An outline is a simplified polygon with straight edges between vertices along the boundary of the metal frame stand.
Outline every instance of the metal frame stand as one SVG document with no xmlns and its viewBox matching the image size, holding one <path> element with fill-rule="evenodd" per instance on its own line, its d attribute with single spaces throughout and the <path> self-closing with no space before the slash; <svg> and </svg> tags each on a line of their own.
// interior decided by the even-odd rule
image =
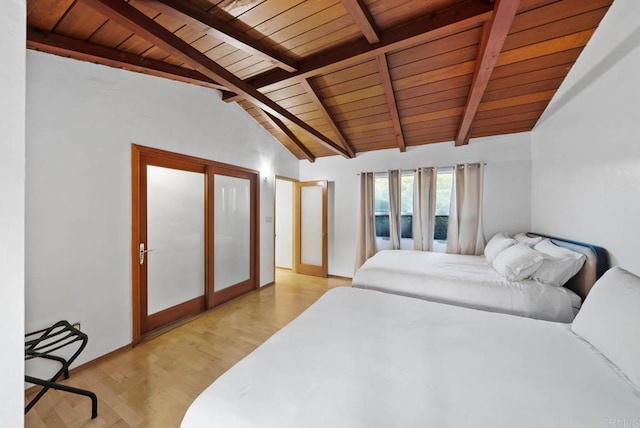
<svg viewBox="0 0 640 428">
<path fill-rule="evenodd" d="M 58 378 L 63 375 L 65 379 L 69 379 L 69 366 L 85 348 L 89 337 L 66 321 L 59 321 L 50 327 L 29 333 L 25 335 L 25 361 L 37 358 L 42 358 L 59 362 L 62 366 L 51 379 L 40 379 L 25 374 L 25 381 L 42 386 L 42 390 L 25 406 L 25 415 L 36 404 L 49 389 L 55 389 L 85 396 L 90 398 L 92 403 L 92 419 L 97 418 L 97 397 L 93 392 L 57 383 Z M 79 347 L 68 360 L 51 353 L 74 343 L 79 343 Z"/>
</svg>

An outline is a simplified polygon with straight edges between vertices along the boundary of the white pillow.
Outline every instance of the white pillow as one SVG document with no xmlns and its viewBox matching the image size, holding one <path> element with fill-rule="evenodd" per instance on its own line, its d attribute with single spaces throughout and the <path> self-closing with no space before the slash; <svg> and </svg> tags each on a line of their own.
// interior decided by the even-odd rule
<svg viewBox="0 0 640 428">
<path fill-rule="evenodd" d="M 532 276 L 533 279 L 546 284 L 557 286 L 562 286 L 578 273 L 584 264 L 586 259 L 585 255 L 571 250 L 567 248 L 557 246 L 549 239 L 545 239 L 534 246 L 534 249 L 542 253 L 545 258 L 542 265 Z"/>
<path fill-rule="evenodd" d="M 590 343 L 618 367 L 640 389 L 640 277 L 633 274 L 619 267 L 614 267 L 609 270 L 597 281 L 584 302 L 572 325 L 572 330 Z"/>
<path fill-rule="evenodd" d="M 508 237 L 505 233 L 499 232 L 491 238 L 491 239 L 487 244 L 484 250 L 484 254 L 487 260 L 491 262 L 502 252 L 506 249 L 516 244 L 516 241 L 513 239 Z"/>
<path fill-rule="evenodd" d="M 576 252 L 567 248 L 556 245 L 548 238 L 543 240 L 539 243 L 534 246 L 534 249 L 541 252 L 557 258 L 572 257 L 577 259 L 584 256 L 584 254 Z"/>
<path fill-rule="evenodd" d="M 538 236 L 534 237 L 530 237 L 524 232 L 522 232 L 515 235 L 514 235 L 513 239 L 515 239 L 518 243 L 522 243 L 526 244 L 530 246 L 533 246 L 541 242 L 545 238 Z"/>
<path fill-rule="evenodd" d="M 541 253 L 531 248 L 525 244 L 518 244 L 508 248 L 498 255 L 493 262 L 493 266 L 495 270 L 507 279 L 511 281 L 518 281 L 528 277 L 540 267 L 543 261 L 544 257 Z"/>
</svg>

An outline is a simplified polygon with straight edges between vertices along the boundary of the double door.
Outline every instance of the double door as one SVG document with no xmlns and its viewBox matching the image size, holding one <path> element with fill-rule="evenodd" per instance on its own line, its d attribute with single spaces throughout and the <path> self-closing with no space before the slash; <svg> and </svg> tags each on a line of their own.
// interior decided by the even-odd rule
<svg viewBox="0 0 640 428">
<path fill-rule="evenodd" d="M 133 285 L 134 343 L 138 343 L 145 334 L 178 320 L 203 311 L 257 288 L 258 241 L 258 173 L 246 169 L 134 145 L 132 150 L 133 168 Z"/>
</svg>

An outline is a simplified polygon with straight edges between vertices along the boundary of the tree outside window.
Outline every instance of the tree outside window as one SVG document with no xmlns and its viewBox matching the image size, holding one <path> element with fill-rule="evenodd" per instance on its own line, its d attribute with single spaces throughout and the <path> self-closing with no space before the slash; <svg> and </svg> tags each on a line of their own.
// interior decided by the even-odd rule
<svg viewBox="0 0 640 428">
<path fill-rule="evenodd" d="M 438 171 L 436 189 L 436 199 L 434 240 L 446 244 L 453 177 L 452 168 L 442 168 Z M 389 217 L 390 211 L 388 173 L 378 173 L 375 178 L 374 190 L 375 196 L 376 236 L 388 240 L 390 235 L 389 226 Z M 414 174 L 410 171 L 402 173 L 401 180 L 401 238 L 412 239 Z"/>
<path fill-rule="evenodd" d="M 386 173 L 376 174 L 374 186 L 375 200 L 376 230 L 376 236 L 384 239 L 388 239 L 390 235 L 389 226 L 389 216 L 390 212 L 388 174 Z M 401 238 L 412 239 L 412 234 L 413 193 L 413 183 L 414 179 L 413 175 L 410 171 L 402 173 L 401 180 Z"/>
</svg>

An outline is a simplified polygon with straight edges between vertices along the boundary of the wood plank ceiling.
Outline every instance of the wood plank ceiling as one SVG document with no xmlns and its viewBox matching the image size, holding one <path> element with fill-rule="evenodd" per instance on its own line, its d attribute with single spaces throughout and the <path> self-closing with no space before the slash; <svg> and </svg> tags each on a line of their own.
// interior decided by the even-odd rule
<svg viewBox="0 0 640 428">
<path fill-rule="evenodd" d="M 27 0 L 27 48 L 38 50 L 221 90 L 225 101 L 236 102 L 299 159 L 313 161 L 318 157 L 340 154 L 348 158 L 365 151 L 393 148 L 405 151 L 406 147 L 450 141 L 463 146 L 471 138 L 531 130 L 614 0 L 128 0 Z"/>
</svg>

